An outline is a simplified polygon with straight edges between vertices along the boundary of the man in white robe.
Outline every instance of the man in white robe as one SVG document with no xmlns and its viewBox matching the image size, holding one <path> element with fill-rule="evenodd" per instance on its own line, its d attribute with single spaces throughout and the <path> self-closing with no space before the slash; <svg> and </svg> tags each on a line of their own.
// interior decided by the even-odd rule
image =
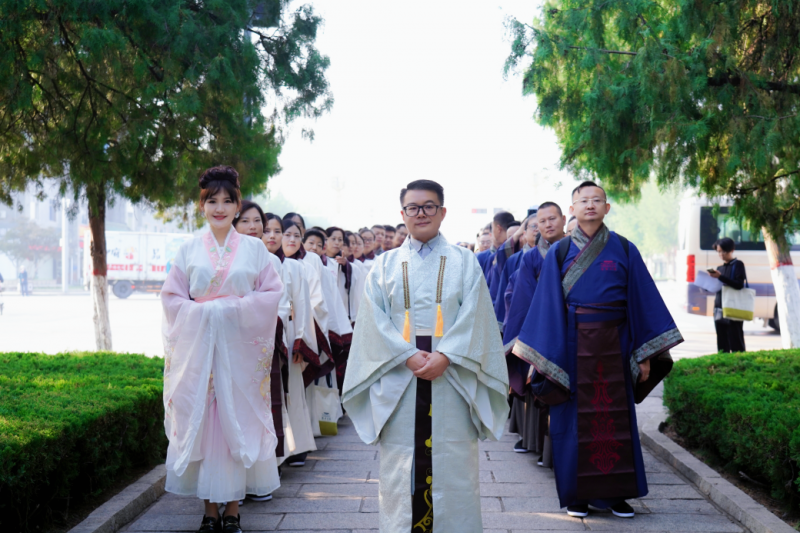
<svg viewBox="0 0 800 533">
<path fill-rule="evenodd" d="M 401 193 L 403 216 L 411 237 L 398 248 L 378 256 L 367 279 L 354 333 L 342 401 L 361 439 L 368 444 L 381 444 L 380 487 L 380 533 L 470 533 L 483 531 L 480 507 L 478 439 L 500 439 L 508 413 L 508 376 L 501 339 L 488 290 L 478 262 L 469 250 L 448 244 L 438 230 L 446 213 L 441 185 L 424 179 L 410 183 Z"/>
</svg>

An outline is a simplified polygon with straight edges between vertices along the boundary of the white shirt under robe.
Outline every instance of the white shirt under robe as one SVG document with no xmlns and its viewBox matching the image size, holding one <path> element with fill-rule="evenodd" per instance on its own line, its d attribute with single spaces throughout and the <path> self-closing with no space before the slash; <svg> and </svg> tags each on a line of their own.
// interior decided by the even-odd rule
<svg viewBox="0 0 800 533">
<path fill-rule="evenodd" d="M 343 394 L 343 403 L 361 439 L 368 444 L 380 444 L 380 481 L 379 496 L 381 533 L 410 533 L 412 529 L 412 476 L 417 378 L 404 364 L 416 351 L 416 334 L 432 335 L 436 322 L 436 294 L 442 255 L 446 257 L 442 289 L 443 338 L 432 337 L 433 350 L 443 353 L 452 362 L 443 375 L 432 382 L 432 451 L 433 533 L 476 533 L 482 531 L 479 479 L 478 439 L 500 439 L 508 413 L 508 378 L 502 343 L 488 290 L 479 264 L 470 250 L 448 244 L 440 234 L 424 260 L 409 239 L 399 248 L 378 256 L 367 278 L 355 329 Z M 403 261 L 408 263 L 411 342 L 406 342 L 402 334 L 406 313 L 402 267 Z"/>
</svg>

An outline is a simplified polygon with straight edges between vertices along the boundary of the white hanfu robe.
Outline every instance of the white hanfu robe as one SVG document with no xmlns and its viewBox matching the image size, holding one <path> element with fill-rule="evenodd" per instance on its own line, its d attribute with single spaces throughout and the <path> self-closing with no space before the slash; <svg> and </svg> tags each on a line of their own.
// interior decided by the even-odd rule
<svg viewBox="0 0 800 533">
<path fill-rule="evenodd" d="M 165 429 L 168 438 L 166 490 L 180 495 L 193 496 L 219 503 L 243 499 L 246 493 L 266 496 L 280 486 L 275 451 L 277 442 L 271 410 L 270 377 L 278 309 L 283 289 L 279 274 L 270 263 L 268 251 L 260 240 L 239 234 L 232 228 L 221 246 L 210 232 L 186 242 L 180 248 L 161 292 L 164 314 L 163 334 L 165 349 L 164 391 Z"/>
<path fill-rule="evenodd" d="M 279 384 L 277 388 L 281 394 L 281 415 L 280 419 L 283 438 L 283 446 L 278 445 L 278 464 L 280 464 L 287 455 L 286 450 L 293 449 L 295 445 L 287 408 L 287 399 L 284 393 L 288 388 L 288 379 L 285 383 L 282 371 L 276 372 L 275 359 L 278 358 L 278 370 L 288 365 L 288 355 L 279 355 L 283 353 L 288 354 L 289 341 L 286 334 L 286 330 L 283 326 L 284 321 L 288 321 L 291 311 L 291 299 L 288 293 L 284 289 L 277 314 L 281 322 L 281 330 L 279 335 L 276 331 L 276 344 L 273 358 L 272 379 L 277 379 Z M 283 277 L 281 260 L 275 255 L 270 252 L 268 256 L 274 269 Z M 275 407 L 273 402 L 273 418 L 277 433 L 278 429 L 278 422 L 275 418 Z M 276 384 L 271 384 L 273 392 Z M 278 438 L 280 442 L 280 432 Z"/>
<path fill-rule="evenodd" d="M 351 324 L 355 321 L 359 308 L 361 298 L 361 294 L 358 290 L 362 275 L 360 268 L 350 263 L 351 269 L 351 278 L 350 289 L 346 288 L 346 277 L 343 266 L 338 264 L 335 259 L 328 257 L 326 262 L 324 262 L 327 269 L 336 276 L 336 284 L 344 308 L 347 316 Z"/>
<path fill-rule="evenodd" d="M 344 275 L 338 269 L 338 264 L 330 258 L 326 258 L 322 262 L 324 266 L 321 277 L 321 284 L 324 297 L 328 305 L 328 335 L 336 368 L 333 379 L 341 383 L 345 372 L 353 333 L 352 323 L 341 297 L 341 288 L 343 291 L 344 281 L 339 285 L 339 278 L 344 279 Z M 336 268 L 330 269 L 331 264 L 336 265 Z M 333 386 L 338 388 L 338 383 Z"/>
<path fill-rule="evenodd" d="M 478 262 L 469 250 L 448 244 L 440 234 L 424 260 L 408 239 L 400 248 L 378 256 L 368 277 L 353 338 L 343 395 L 343 403 L 360 437 L 367 444 L 380 444 L 380 480 L 379 497 L 381 533 L 409 533 L 413 532 L 454 533 L 473 533 L 482 531 L 479 479 L 478 439 L 500 439 L 508 413 L 508 377 L 503 348 L 490 296 Z M 440 281 L 443 337 L 432 337 L 432 348 L 448 357 L 451 363 L 442 377 L 431 382 L 431 391 L 432 523 L 412 524 L 412 470 L 414 465 L 416 392 L 418 380 L 404 362 L 416 352 L 416 335 L 433 335 L 437 313 L 437 286 Z M 407 309 L 410 321 L 411 343 L 403 339 L 403 330 Z M 404 263 L 409 291 L 404 290 Z"/>
<path fill-rule="evenodd" d="M 309 363 L 305 359 L 298 363 L 293 362 L 293 353 L 300 353 L 305 358 L 319 362 L 319 351 L 316 338 L 313 314 L 306 276 L 306 268 L 296 259 L 285 258 L 281 266 L 282 279 L 284 284 L 284 293 L 290 302 L 290 313 L 282 319 L 286 333 L 289 373 L 287 407 L 291 437 L 286 439 L 287 448 L 283 457 L 278 459 L 281 464 L 288 457 L 317 449 L 314 438 L 306 398 L 303 371 Z"/>
<path fill-rule="evenodd" d="M 328 330 L 329 313 L 322 286 L 322 274 L 328 274 L 319 256 L 315 253 L 306 253 L 300 260 L 303 265 L 306 269 L 306 279 L 309 289 L 309 296 L 313 312 L 313 317 L 317 325 L 325 338 L 327 338 Z M 320 350 L 324 347 L 319 346 Z"/>
</svg>

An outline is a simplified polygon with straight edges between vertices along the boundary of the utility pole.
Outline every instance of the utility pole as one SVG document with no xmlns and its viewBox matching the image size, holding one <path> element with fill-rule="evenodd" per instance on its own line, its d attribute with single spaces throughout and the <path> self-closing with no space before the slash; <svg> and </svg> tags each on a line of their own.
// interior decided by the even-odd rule
<svg viewBox="0 0 800 533">
<path fill-rule="evenodd" d="M 69 255 L 68 250 L 69 246 L 68 227 L 68 216 L 67 212 L 68 208 L 68 201 L 66 198 L 62 198 L 62 211 L 61 246 L 62 268 L 61 267 L 62 277 L 62 292 L 67 294 L 69 285 L 68 276 L 68 265 Z"/>
</svg>

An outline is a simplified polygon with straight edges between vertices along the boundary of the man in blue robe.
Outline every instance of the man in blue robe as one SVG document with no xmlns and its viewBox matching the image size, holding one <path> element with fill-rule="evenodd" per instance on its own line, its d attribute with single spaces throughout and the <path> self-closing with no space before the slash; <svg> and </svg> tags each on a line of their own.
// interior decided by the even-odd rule
<svg viewBox="0 0 800 533">
<path fill-rule="evenodd" d="M 560 502 L 570 516 L 583 517 L 588 515 L 589 506 L 611 510 L 615 516 L 633 517 L 634 512 L 625 499 L 644 497 L 648 492 L 636 418 L 634 396 L 637 386 L 648 391 L 651 366 L 663 369 L 667 351 L 683 340 L 636 247 L 607 228 L 602 221 L 610 208 L 604 190 L 591 182 L 584 182 L 573 191 L 570 213 L 576 216 L 578 223 L 569 240 L 562 241 L 545 259 L 534 298 L 513 351 L 536 368 L 532 381 L 534 392 L 550 406 L 550 434 L 553 445 L 553 461 Z"/>
<path fill-rule="evenodd" d="M 564 231 L 566 220 L 560 207 L 554 201 L 541 204 L 535 216 L 537 229 L 541 236 L 535 248 L 525 253 L 522 257 L 519 267 L 513 277 L 513 290 L 504 328 L 504 345 L 506 350 L 510 384 L 514 393 L 511 416 L 510 431 L 519 434 L 521 438 L 514 446 L 514 451 L 518 453 L 536 452 L 540 454 L 539 465 L 544 466 L 543 459 L 548 412 L 547 407 L 540 408 L 536 405 L 534 396 L 527 382 L 530 364 L 510 353 L 514 345 L 531 306 L 544 260 L 552 244 L 559 242 L 565 236 Z"/>
</svg>

